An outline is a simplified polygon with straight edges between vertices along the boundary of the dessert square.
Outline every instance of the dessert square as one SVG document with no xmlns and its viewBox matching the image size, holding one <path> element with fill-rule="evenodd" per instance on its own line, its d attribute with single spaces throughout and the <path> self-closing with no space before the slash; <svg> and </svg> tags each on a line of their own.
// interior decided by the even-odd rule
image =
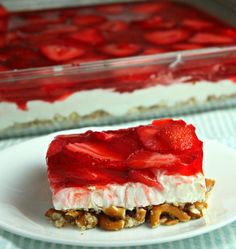
<svg viewBox="0 0 236 249">
<path fill-rule="evenodd" d="M 111 131 L 96 132 L 88 131 L 82 134 L 59 135 L 51 142 L 47 153 L 48 177 L 51 189 L 54 208 L 47 210 L 46 215 L 58 228 L 68 224 L 76 225 L 81 229 L 87 229 L 95 227 L 99 227 L 105 230 L 119 230 L 140 225 L 147 221 L 153 229 L 161 224 L 171 225 L 202 217 L 207 207 L 207 196 L 214 184 L 213 180 L 205 179 L 202 166 L 203 153 L 202 143 L 196 135 L 194 126 L 188 125 L 182 120 L 163 119 L 155 120 L 149 125 Z"/>
</svg>

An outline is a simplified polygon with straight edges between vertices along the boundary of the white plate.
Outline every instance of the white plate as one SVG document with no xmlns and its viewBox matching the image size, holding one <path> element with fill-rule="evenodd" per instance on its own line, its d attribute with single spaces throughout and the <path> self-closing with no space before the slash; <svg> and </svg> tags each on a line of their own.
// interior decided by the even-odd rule
<svg viewBox="0 0 236 249">
<path fill-rule="evenodd" d="M 205 172 L 207 176 L 216 179 L 216 185 L 212 193 L 210 200 L 210 205 L 205 218 L 169 227 L 162 226 L 156 229 L 151 229 L 145 225 L 137 228 L 127 229 L 117 232 L 107 232 L 95 229 L 82 232 L 72 227 L 66 227 L 62 229 L 58 229 L 51 225 L 44 216 L 45 211 L 52 206 L 49 188 L 47 180 L 45 158 L 45 154 L 49 143 L 56 134 L 37 138 L 9 148 L 0 152 L 0 165 L 1 169 L 0 180 L 0 227 L 8 231 L 30 238 L 51 242 L 66 244 L 88 246 L 117 246 L 146 245 L 150 244 L 168 242 L 191 237 L 205 233 L 213 230 L 236 220 L 236 201 L 235 188 L 236 170 L 235 166 L 236 158 L 236 151 L 214 141 L 204 140 L 204 158 Z M 82 132 L 87 129 L 79 129 L 72 132 Z M 101 128 L 95 128 L 92 130 L 101 130 Z M 71 133 L 72 131 L 62 132 L 65 133 Z"/>
</svg>

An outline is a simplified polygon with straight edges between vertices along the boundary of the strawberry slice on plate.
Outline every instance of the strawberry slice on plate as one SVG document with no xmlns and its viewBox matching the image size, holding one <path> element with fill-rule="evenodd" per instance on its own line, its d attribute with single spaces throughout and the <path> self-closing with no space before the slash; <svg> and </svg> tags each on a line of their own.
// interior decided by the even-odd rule
<svg viewBox="0 0 236 249">
<path fill-rule="evenodd" d="M 70 60 L 74 58 L 79 57 L 83 55 L 85 51 L 82 48 L 68 45 L 56 44 L 49 44 L 47 45 L 42 45 L 40 48 L 41 53 L 49 59 L 56 62 L 61 62 Z"/>
<path fill-rule="evenodd" d="M 199 44 L 206 44 L 223 45 L 232 44 L 236 42 L 236 40 L 231 37 L 226 36 L 218 34 L 211 33 L 205 32 L 200 32 L 196 34 L 190 39 L 190 43 L 191 42 Z"/>
<path fill-rule="evenodd" d="M 91 28 L 86 28 L 81 30 L 69 36 L 69 38 L 72 38 L 74 40 L 89 44 L 96 45 L 94 44 L 99 44 L 104 42 L 104 39 L 102 35 L 97 29 Z"/>
<path fill-rule="evenodd" d="M 98 143 L 88 142 L 84 142 L 82 143 L 68 143 L 70 144 L 66 145 L 66 149 L 72 152 L 76 153 L 80 153 L 88 155 L 93 158 L 101 160 L 118 161 L 122 159 L 122 156 L 118 153 L 115 152 L 108 146 L 106 144 L 97 142 Z"/>
<path fill-rule="evenodd" d="M 192 125 L 188 125 L 183 121 L 175 121 L 168 119 L 162 120 L 153 122 L 153 125 L 145 126 L 141 126 L 137 129 L 137 133 L 141 141 L 146 148 L 153 151 L 164 153 L 169 153 L 178 154 L 184 151 L 191 151 L 189 150 L 197 151 L 202 147 L 202 143 L 197 137 L 195 133 L 195 129 Z"/>
<path fill-rule="evenodd" d="M 156 180 L 154 174 L 150 171 L 134 170 L 129 170 L 128 174 L 131 181 L 136 182 L 140 182 L 147 185 L 148 186 L 155 187 L 162 191 L 163 190 L 163 186 Z"/>
<path fill-rule="evenodd" d="M 127 164 L 129 168 L 136 169 L 159 168 L 167 168 L 180 163 L 180 159 L 175 155 L 171 154 L 162 154 L 157 152 L 141 150 L 141 151 L 136 152 L 130 156 L 127 160 Z"/>
<path fill-rule="evenodd" d="M 139 44 L 131 43 L 110 43 L 112 44 L 107 44 L 101 47 L 100 48 L 101 52 L 102 52 L 109 55 L 116 57 L 122 57 L 135 55 L 139 53 L 141 49 L 141 47 Z"/>
<path fill-rule="evenodd" d="M 157 31 L 149 32 L 144 35 L 144 37 L 147 41 L 157 45 L 166 45 L 173 44 L 179 42 L 184 41 L 188 39 L 190 34 L 185 30 L 181 29 L 172 29 L 174 30 Z"/>
<path fill-rule="evenodd" d="M 78 16 L 75 16 L 73 19 L 73 23 L 79 26 L 90 26 L 99 24 L 107 20 L 106 19 L 106 18 L 102 16 L 96 15 L 82 15 Z"/>
</svg>

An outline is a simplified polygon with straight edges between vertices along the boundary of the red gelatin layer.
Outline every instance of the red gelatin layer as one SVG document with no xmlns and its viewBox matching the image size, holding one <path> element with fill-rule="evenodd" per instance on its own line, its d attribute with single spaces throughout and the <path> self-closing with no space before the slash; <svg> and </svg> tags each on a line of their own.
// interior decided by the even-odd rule
<svg viewBox="0 0 236 249">
<path fill-rule="evenodd" d="M 189 5 L 179 2 L 165 1 L 136 2 L 83 7 L 77 7 L 70 9 L 59 9 L 8 13 L 4 8 L 0 8 L 0 72 L 17 69 L 35 68 L 65 64 L 80 65 L 81 63 L 102 60 L 142 55 L 148 55 L 220 46 L 236 45 L 236 29 Z M 212 58 L 194 61 L 192 65 L 179 65 L 171 70 L 167 65 L 152 66 L 148 68 L 144 64 L 143 68 L 129 68 L 125 74 L 124 69 L 102 73 L 102 77 L 96 76 L 100 80 L 72 75 L 67 75 L 52 77 L 55 72 L 51 72 L 49 77 L 37 78 L 14 81 L 14 76 L 8 74 L 6 82 L 0 83 L 0 102 L 15 103 L 19 109 L 26 110 L 28 102 L 36 100 L 46 101 L 50 103 L 63 100 L 76 92 L 94 89 L 110 89 L 121 93 L 130 92 L 160 84 L 164 85 L 176 82 L 196 82 L 200 80 L 215 82 L 219 80 L 235 78 L 236 58 L 232 57 L 228 59 L 220 57 L 220 59 Z M 12 82 L 7 81 L 12 78 Z"/>
<path fill-rule="evenodd" d="M 202 147 L 202 143 L 198 138 L 192 125 L 188 125 L 182 120 L 175 121 L 170 119 L 154 120 L 150 125 L 112 131 L 97 132 L 89 131 L 83 134 L 65 135 L 57 136 L 51 143 L 47 152 L 48 174 L 51 187 L 54 192 L 67 187 L 87 186 L 89 185 L 104 186 L 112 183 L 123 184 L 129 182 L 140 182 L 149 186 L 161 188 L 155 176 L 157 170 L 169 175 L 174 175 L 176 174 L 188 176 L 202 173 L 202 160 L 203 154 Z"/>
</svg>

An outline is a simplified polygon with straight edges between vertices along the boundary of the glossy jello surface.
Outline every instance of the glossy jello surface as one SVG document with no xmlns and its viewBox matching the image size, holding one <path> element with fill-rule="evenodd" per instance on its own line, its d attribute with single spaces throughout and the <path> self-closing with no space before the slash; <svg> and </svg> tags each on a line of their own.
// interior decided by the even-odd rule
<svg viewBox="0 0 236 249">
<path fill-rule="evenodd" d="M 178 175 L 191 176 L 202 172 L 202 160 L 203 154 L 202 147 L 202 143 L 196 136 L 195 129 L 192 125 L 188 125 L 182 120 L 175 121 L 170 119 L 154 120 L 150 125 L 112 131 L 96 132 L 88 131 L 84 134 L 64 135 L 57 136 L 50 145 L 47 153 L 48 173 L 49 182 L 54 192 L 67 187 L 76 187 L 91 186 L 102 187 L 106 185 L 115 183 L 122 184 L 129 182 L 140 182 L 149 186 L 155 187 L 161 190 L 162 186 L 158 181 L 156 176 L 158 172 L 168 175 Z"/>
<path fill-rule="evenodd" d="M 1 71 L 49 66 L 63 64 L 80 65 L 81 62 L 86 62 L 131 56 L 155 54 L 216 46 L 234 45 L 236 41 L 236 30 L 208 15 L 190 6 L 180 2 L 162 1 L 150 1 L 152 2 L 126 3 L 67 9 L 48 10 L 28 12 L 9 13 L 1 7 L 0 12 L 0 67 Z M 102 72 L 55 76 L 53 72 L 35 76 L 31 80 L 28 74 L 26 78 L 16 79 L 11 73 L 0 84 L 0 102 L 15 103 L 22 110 L 26 110 L 30 101 L 40 100 L 50 103 L 62 101 L 73 94 L 82 91 L 97 89 L 103 89 L 120 93 L 136 91 L 158 85 L 168 85 L 176 83 L 197 82 L 203 80 L 214 82 L 224 79 L 235 79 L 236 65 L 236 60 L 235 56 L 231 58 L 216 58 L 202 59 L 181 63 L 176 67 L 171 67 L 167 64 L 146 65 L 124 69 L 109 70 Z"/>
<path fill-rule="evenodd" d="M 70 63 L 76 63 L 131 56 L 161 53 L 173 51 L 195 49 L 213 46 L 219 46 L 232 45 L 236 43 L 236 30 L 210 16 L 190 6 L 180 2 L 162 1 L 152 1 L 147 3 L 132 3 L 114 4 L 89 7 L 79 7 L 70 9 L 47 10 L 30 12 L 8 13 L 2 9 L 0 15 L 0 27 L 1 31 L 0 46 L 0 52 L 1 70 L 31 68 L 61 64 Z"/>
</svg>

